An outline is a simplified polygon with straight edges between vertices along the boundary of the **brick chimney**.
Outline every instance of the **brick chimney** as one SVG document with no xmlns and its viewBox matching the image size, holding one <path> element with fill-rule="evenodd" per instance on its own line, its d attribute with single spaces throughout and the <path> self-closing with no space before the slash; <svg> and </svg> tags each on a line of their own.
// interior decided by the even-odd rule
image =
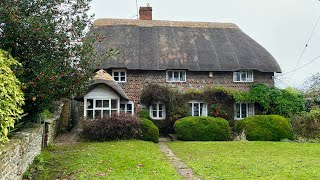
<svg viewBox="0 0 320 180">
<path fill-rule="evenodd" d="M 142 20 L 152 20 L 152 6 L 151 8 L 148 2 L 147 7 L 140 7 L 139 12 L 139 19 Z"/>
</svg>

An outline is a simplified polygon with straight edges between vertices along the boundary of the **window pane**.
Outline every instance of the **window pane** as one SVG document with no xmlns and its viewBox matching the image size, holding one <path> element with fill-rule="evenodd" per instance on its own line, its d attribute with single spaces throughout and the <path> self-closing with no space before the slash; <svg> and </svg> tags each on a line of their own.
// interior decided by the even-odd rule
<svg viewBox="0 0 320 180">
<path fill-rule="evenodd" d="M 236 72 L 236 80 L 239 81 L 241 80 L 240 73 L 241 72 Z"/>
<path fill-rule="evenodd" d="M 126 81 L 125 78 L 126 77 L 121 77 L 121 81 Z"/>
<path fill-rule="evenodd" d="M 117 113 L 117 110 L 111 110 L 111 114 L 113 114 Z"/>
<path fill-rule="evenodd" d="M 163 105 L 161 104 L 159 104 L 159 110 L 162 110 L 163 109 Z"/>
<path fill-rule="evenodd" d="M 152 111 L 152 117 L 157 118 L 157 111 Z"/>
<path fill-rule="evenodd" d="M 120 104 L 120 112 L 125 112 L 125 105 L 127 104 Z"/>
<path fill-rule="evenodd" d="M 127 104 L 127 111 L 131 111 L 132 109 L 132 104 Z"/>
<path fill-rule="evenodd" d="M 96 107 L 101 108 L 102 106 L 102 100 L 96 100 Z"/>
<path fill-rule="evenodd" d="M 186 81 L 186 77 L 185 79 L 186 75 L 186 71 L 181 71 L 180 74 L 180 81 Z"/>
<path fill-rule="evenodd" d="M 95 119 L 101 118 L 101 110 L 95 110 Z"/>
<path fill-rule="evenodd" d="M 86 117 L 90 119 L 94 118 L 93 117 L 93 110 L 87 110 L 87 116 Z"/>
<path fill-rule="evenodd" d="M 110 110 L 103 110 L 103 117 L 106 117 L 110 115 Z"/>
<path fill-rule="evenodd" d="M 254 105 L 255 104 L 251 103 L 249 104 L 248 105 L 248 116 L 253 116 L 254 114 Z"/>
<path fill-rule="evenodd" d="M 103 107 L 105 108 L 109 108 L 109 100 L 103 100 Z"/>
<path fill-rule="evenodd" d="M 253 81 L 253 71 L 248 71 L 247 74 L 248 77 L 247 78 L 248 81 Z"/>
<path fill-rule="evenodd" d="M 87 109 L 93 109 L 93 99 L 87 99 Z"/>
<path fill-rule="evenodd" d="M 247 76 L 246 72 L 241 72 L 241 81 L 246 81 L 246 76 Z"/>
<path fill-rule="evenodd" d="M 168 71 L 167 74 L 167 79 L 168 81 L 172 81 L 173 79 L 173 72 L 172 71 Z"/>
<path fill-rule="evenodd" d="M 200 111 L 199 112 L 199 116 L 203 116 L 203 112 L 202 114 L 203 108 L 203 103 L 199 103 Z"/>
<path fill-rule="evenodd" d="M 238 102 L 236 105 L 236 111 L 235 109 L 236 113 L 235 111 L 236 115 L 236 118 L 241 118 L 240 113 L 240 105 Z"/>
<path fill-rule="evenodd" d="M 189 103 L 189 115 L 192 116 L 193 114 L 192 115 L 192 110 L 193 104 L 191 103 Z"/>
<path fill-rule="evenodd" d="M 112 99 L 111 102 L 111 109 L 117 109 L 118 108 L 118 104 L 116 99 Z"/>
<path fill-rule="evenodd" d="M 152 105 L 152 110 L 157 110 L 157 105 L 155 104 Z"/>
<path fill-rule="evenodd" d="M 159 118 L 162 118 L 163 116 L 163 111 L 159 111 Z"/>
<path fill-rule="evenodd" d="M 119 72 L 112 72 L 114 73 L 114 77 L 118 77 L 119 76 Z"/>
<path fill-rule="evenodd" d="M 125 77 L 125 72 L 120 72 L 121 77 Z"/>
<path fill-rule="evenodd" d="M 199 103 L 194 103 L 194 116 L 199 116 Z"/>
<path fill-rule="evenodd" d="M 241 116 L 242 118 L 246 118 L 247 116 L 247 108 L 246 110 L 247 104 L 241 104 Z"/>
<path fill-rule="evenodd" d="M 179 72 L 175 71 L 174 72 L 174 81 L 179 81 Z"/>
<path fill-rule="evenodd" d="M 114 79 L 115 81 L 119 81 L 119 77 L 118 76 L 116 77 L 115 75 Z"/>
</svg>

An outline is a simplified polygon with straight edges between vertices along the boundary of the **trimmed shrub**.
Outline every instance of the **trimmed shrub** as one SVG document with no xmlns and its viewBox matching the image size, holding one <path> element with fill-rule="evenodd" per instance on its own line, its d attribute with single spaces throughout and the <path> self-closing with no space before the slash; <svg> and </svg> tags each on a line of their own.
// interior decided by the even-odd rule
<svg viewBox="0 0 320 180">
<path fill-rule="evenodd" d="M 143 140 L 150 141 L 154 141 L 152 142 L 158 143 L 159 139 L 159 129 L 157 127 L 151 120 L 143 118 L 144 119 L 140 119 L 141 138 Z"/>
<path fill-rule="evenodd" d="M 220 118 L 207 117 L 199 116 L 189 116 L 191 117 L 187 117 L 177 120 L 174 125 L 175 132 L 177 133 L 177 138 L 182 140 L 193 141 L 224 141 L 229 139 L 230 137 L 230 129 L 228 121 L 224 119 Z"/>
<path fill-rule="evenodd" d="M 102 141 L 113 140 L 138 138 L 139 136 L 139 130 L 140 126 L 139 123 L 138 118 L 134 116 L 130 116 L 122 114 L 113 114 L 112 116 L 104 118 L 92 120 L 84 120 L 82 121 L 83 129 L 83 136 L 91 140 Z"/>
<path fill-rule="evenodd" d="M 310 138 L 320 138 L 320 109 L 316 110 L 311 110 L 309 113 L 305 112 L 304 112 L 299 115 L 293 116 L 291 119 L 291 121 L 293 129 L 294 134 L 299 137 Z"/>
<path fill-rule="evenodd" d="M 236 126 L 236 130 L 238 133 L 245 132 L 247 140 L 254 141 L 279 141 L 282 139 L 293 139 L 293 133 L 292 128 L 288 120 L 288 119 L 278 115 L 256 115 L 258 116 L 254 116 L 248 117 L 239 121 Z"/>
</svg>

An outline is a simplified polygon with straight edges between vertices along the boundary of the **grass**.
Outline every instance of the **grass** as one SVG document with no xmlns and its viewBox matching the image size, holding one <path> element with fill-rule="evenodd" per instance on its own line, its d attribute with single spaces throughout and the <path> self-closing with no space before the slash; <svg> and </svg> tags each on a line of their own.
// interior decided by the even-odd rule
<svg viewBox="0 0 320 180">
<path fill-rule="evenodd" d="M 168 146 L 172 149 L 176 156 L 180 157 L 185 162 L 194 170 L 197 175 L 205 179 L 320 179 L 320 144 L 283 142 L 178 142 L 180 141 L 168 143 Z"/>
<path fill-rule="evenodd" d="M 72 145 L 60 146 L 52 146 L 45 149 L 42 152 L 35 160 L 28 172 L 25 173 L 26 179 L 31 173 L 34 179 L 181 179 L 177 174 L 173 168 L 161 153 L 156 144 L 148 142 L 132 140 L 130 141 L 120 141 L 97 143 L 81 143 Z"/>
</svg>

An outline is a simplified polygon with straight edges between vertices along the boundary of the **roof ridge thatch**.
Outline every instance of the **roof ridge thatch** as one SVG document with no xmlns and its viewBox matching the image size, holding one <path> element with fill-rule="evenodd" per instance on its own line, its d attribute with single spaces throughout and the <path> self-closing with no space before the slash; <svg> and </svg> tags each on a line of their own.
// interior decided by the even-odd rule
<svg viewBox="0 0 320 180">
<path fill-rule="evenodd" d="M 104 80 L 109 81 L 107 80 L 111 81 L 114 81 L 114 79 L 110 74 L 106 72 L 102 69 L 100 69 L 100 70 L 96 72 L 96 74 L 93 78 L 93 80 Z"/>
<path fill-rule="evenodd" d="M 128 25 L 146 27 L 162 27 L 160 26 L 167 27 L 181 27 L 200 28 L 220 28 L 235 29 L 239 29 L 239 28 L 236 24 L 230 23 L 210 22 L 205 22 L 185 21 L 176 21 L 156 20 L 147 20 L 127 19 L 118 19 L 104 18 L 100 19 L 94 20 L 93 27 L 109 26 L 118 25 Z"/>
</svg>

